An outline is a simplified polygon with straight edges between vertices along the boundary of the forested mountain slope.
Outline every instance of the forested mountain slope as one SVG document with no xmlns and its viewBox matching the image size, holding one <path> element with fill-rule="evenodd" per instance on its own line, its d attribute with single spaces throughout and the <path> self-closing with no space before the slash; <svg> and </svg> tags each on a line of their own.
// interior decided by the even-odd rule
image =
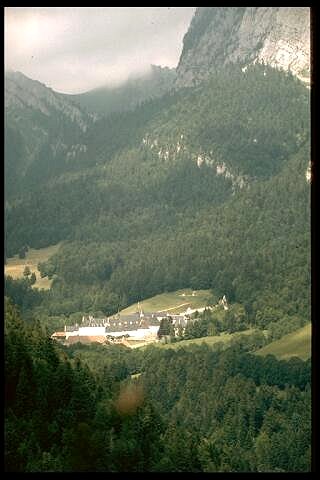
<svg viewBox="0 0 320 480">
<path fill-rule="evenodd" d="M 111 92 L 94 91 L 77 99 L 62 95 L 18 73 L 6 74 L 5 183 L 5 257 L 23 256 L 28 248 L 50 247 L 56 251 L 37 265 L 42 276 L 52 280 L 49 290 L 38 290 L 30 273 L 17 280 L 5 275 L 5 422 L 5 471 L 114 472 L 302 472 L 311 470 L 311 359 L 280 360 L 267 353 L 310 356 L 300 334 L 310 322 L 310 179 L 310 91 L 298 77 L 308 77 L 308 8 L 288 7 L 199 7 L 186 35 L 177 71 L 154 71 L 152 78 L 135 81 Z M 183 289 L 207 291 L 210 298 L 203 303 L 218 304 L 190 317 L 185 328 L 174 330 L 169 316 L 160 324 L 158 344 L 132 350 L 122 345 L 62 345 L 49 338 L 52 331 L 80 322 L 84 314 L 100 318 L 151 298 L 152 310 L 157 308 L 153 296 Z M 201 343 L 204 336 L 215 336 L 211 344 Z M 281 68 L 260 64 L 261 60 Z M 225 294 L 228 302 L 217 302 Z"/>
<path fill-rule="evenodd" d="M 308 321 L 309 303 L 310 263 L 309 259 L 310 189 L 306 176 L 309 159 L 309 92 L 300 81 L 287 73 L 277 71 L 269 67 L 256 65 L 244 72 L 236 65 L 213 75 L 210 81 L 192 89 L 186 89 L 145 104 L 130 114 L 112 116 L 97 122 L 87 133 L 87 149 L 85 163 L 62 175 L 52 176 L 7 209 L 7 246 L 10 256 L 25 244 L 34 247 L 42 247 L 65 240 L 61 249 L 42 269 L 44 274 L 56 275 L 47 308 L 53 314 L 93 310 L 110 313 L 135 301 L 163 292 L 185 287 L 212 288 L 244 304 L 261 325 L 292 315 L 301 316 L 301 322 Z"/>
<path fill-rule="evenodd" d="M 39 82 L 30 79 L 19 72 L 7 72 L 5 76 L 5 179 L 6 201 L 10 203 L 16 199 L 19 195 L 23 195 L 30 190 L 36 188 L 39 183 L 45 182 L 53 175 L 57 175 L 69 169 L 71 164 L 76 164 L 86 152 L 86 146 L 83 141 L 83 136 L 96 119 L 96 115 L 88 114 L 73 103 Z"/>
</svg>

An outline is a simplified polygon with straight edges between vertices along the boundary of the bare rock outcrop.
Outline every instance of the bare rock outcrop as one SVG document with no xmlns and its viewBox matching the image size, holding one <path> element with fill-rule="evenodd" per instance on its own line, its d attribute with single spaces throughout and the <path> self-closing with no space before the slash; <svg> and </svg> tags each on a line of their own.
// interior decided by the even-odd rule
<svg viewBox="0 0 320 480">
<path fill-rule="evenodd" d="M 290 71 L 306 83 L 310 83 L 310 7 L 199 7 L 184 38 L 184 46 L 177 69 L 176 87 L 189 86 L 196 84 L 204 80 L 215 70 L 231 63 L 240 63 L 243 67 L 256 62 L 264 63 Z"/>
</svg>

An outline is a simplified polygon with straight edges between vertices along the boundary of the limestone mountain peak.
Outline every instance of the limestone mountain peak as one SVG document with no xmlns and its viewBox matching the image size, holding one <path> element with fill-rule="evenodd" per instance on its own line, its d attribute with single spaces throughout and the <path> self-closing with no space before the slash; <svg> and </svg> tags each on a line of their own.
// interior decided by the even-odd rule
<svg viewBox="0 0 320 480">
<path fill-rule="evenodd" d="M 265 63 L 291 72 L 302 80 L 308 83 L 310 76 L 310 7 L 198 7 L 193 18 L 189 29 L 184 38 L 182 54 L 177 69 L 177 87 L 194 85 L 204 80 L 215 70 L 231 63 L 239 63 L 245 66 L 254 63 Z"/>
</svg>

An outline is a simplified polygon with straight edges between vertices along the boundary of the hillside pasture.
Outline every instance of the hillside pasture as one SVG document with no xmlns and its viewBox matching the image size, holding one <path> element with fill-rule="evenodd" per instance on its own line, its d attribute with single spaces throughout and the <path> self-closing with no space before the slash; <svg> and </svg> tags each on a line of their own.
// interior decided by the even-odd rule
<svg viewBox="0 0 320 480">
<path fill-rule="evenodd" d="M 253 329 L 249 329 L 240 332 L 236 332 L 231 334 L 229 333 L 221 333 L 220 335 L 203 337 L 199 338 L 192 339 L 179 341 L 180 342 L 170 343 L 164 344 L 160 342 L 156 344 L 162 348 L 171 348 L 176 349 L 181 348 L 188 347 L 192 345 L 200 345 L 205 342 L 207 345 L 212 346 L 220 342 L 224 344 L 228 344 L 231 340 L 235 339 L 241 335 L 248 335 L 253 333 Z"/>
<path fill-rule="evenodd" d="M 162 341 L 152 342 L 145 342 L 135 346 L 127 345 L 133 348 L 145 348 L 152 343 L 152 345 L 163 349 L 172 348 L 172 349 L 187 348 L 193 345 L 200 345 L 204 343 L 210 346 L 220 343 L 226 344 L 235 339 L 241 335 L 248 335 L 254 332 L 253 328 L 239 332 L 236 332 L 231 334 L 227 333 L 222 333 L 219 335 L 213 336 L 209 336 L 198 338 L 186 340 L 182 340 L 177 342 L 169 343 L 163 343 Z"/>
<path fill-rule="evenodd" d="M 187 310 L 187 308 L 200 308 L 208 305 L 212 305 L 215 301 L 210 290 L 198 290 L 194 291 L 190 289 L 183 289 L 174 292 L 170 292 L 157 295 L 148 299 L 142 300 L 140 303 L 140 307 L 145 313 L 156 312 L 163 312 L 168 311 L 169 313 L 176 314 Z M 138 303 L 136 303 L 119 312 L 122 314 L 128 314 L 138 312 Z"/>
<path fill-rule="evenodd" d="M 296 356 L 303 360 L 307 360 L 311 355 L 311 323 L 309 323 L 301 328 L 284 336 L 280 339 L 273 342 L 267 345 L 261 349 L 256 352 L 257 355 L 266 355 L 271 354 L 275 356 L 280 359 L 287 359 L 291 357 Z"/>
<path fill-rule="evenodd" d="M 5 266 L 5 275 L 10 276 L 15 279 L 23 277 L 23 273 L 26 266 L 30 268 L 31 273 L 35 273 L 36 277 L 36 281 L 33 287 L 41 289 L 49 289 L 51 286 L 52 280 L 48 279 L 47 277 L 41 278 L 40 273 L 37 267 L 40 262 L 44 262 L 48 260 L 54 253 L 56 253 L 60 246 L 60 244 L 56 244 L 45 248 L 39 249 L 29 249 L 27 253 L 25 258 L 19 258 L 18 254 L 13 257 L 7 259 L 7 262 Z"/>
</svg>

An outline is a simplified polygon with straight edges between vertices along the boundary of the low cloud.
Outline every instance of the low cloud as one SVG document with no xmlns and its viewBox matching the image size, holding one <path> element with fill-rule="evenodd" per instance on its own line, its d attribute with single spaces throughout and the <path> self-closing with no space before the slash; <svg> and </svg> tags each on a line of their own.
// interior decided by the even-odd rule
<svg viewBox="0 0 320 480">
<path fill-rule="evenodd" d="M 129 75 L 143 72 L 152 64 L 173 67 L 177 65 L 182 48 L 183 37 L 187 30 L 196 7 L 5 7 L 5 69 L 18 70 L 30 77 L 38 80 L 58 91 L 69 93 L 77 93 L 108 84 L 122 83 Z"/>
</svg>

